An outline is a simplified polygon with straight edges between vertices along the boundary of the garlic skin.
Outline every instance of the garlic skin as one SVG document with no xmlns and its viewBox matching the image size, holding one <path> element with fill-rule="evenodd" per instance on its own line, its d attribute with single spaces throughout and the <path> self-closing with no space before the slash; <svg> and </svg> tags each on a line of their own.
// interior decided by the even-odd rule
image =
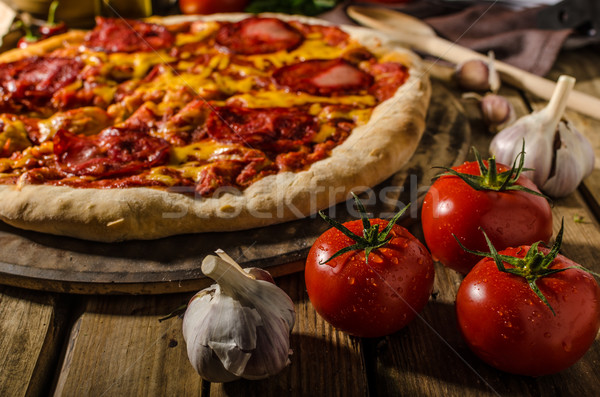
<svg viewBox="0 0 600 397">
<path fill-rule="evenodd" d="M 534 169 L 523 173 L 531 178 L 541 191 L 552 197 L 562 197 L 572 193 L 583 179 L 592 172 L 594 165 L 594 153 L 590 143 L 583 135 L 568 123 L 561 121 L 566 105 L 566 100 L 575 83 L 575 78 L 568 76 L 560 76 L 557 86 L 549 103 L 544 109 L 522 117 L 513 124 L 499 132 L 493 139 L 490 145 L 490 151 L 496 158 L 498 162 L 509 165 L 513 163 L 516 157 L 521 150 L 524 141 L 526 154 L 524 163 L 524 167 Z"/>
<path fill-rule="evenodd" d="M 190 362 L 203 379 L 213 382 L 227 382 L 242 378 L 249 379 L 262 379 L 277 373 L 290 363 L 289 335 L 295 323 L 295 310 L 291 298 L 282 290 L 274 284 L 259 278 L 271 277 L 259 274 L 266 271 L 246 271 L 222 251 L 217 253 L 223 257 L 207 256 L 202 263 L 202 271 L 218 283 L 198 292 L 190 301 L 183 320 L 183 334 Z M 257 273 L 259 277 L 251 276 L 251 272 Z"/>
</svg>

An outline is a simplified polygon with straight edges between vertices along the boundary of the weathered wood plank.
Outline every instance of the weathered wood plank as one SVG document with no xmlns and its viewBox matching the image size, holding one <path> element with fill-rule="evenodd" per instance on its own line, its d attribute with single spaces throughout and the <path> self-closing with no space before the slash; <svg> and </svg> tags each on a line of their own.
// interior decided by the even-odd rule
<svg viewBox="0 0 600 397">
<path fill-rule="evenodd" d="M 303 396 L 307 395 L 322 396 L 368 396 L 368 390 L 365 363 L 363 357 L 363 349 L 359 339 L 347 335 L 333 328 L 320 317 L 309 302 L 305 289 L 303 273 L 277 279 L 278 285 L 287 292 L 295 303 L 296 315 L 296 323 L 290 339 L 291 347 L 294 352 L 291 358 L 291 364 L 279 374 L 262 381 L 248 381 L 242 380 L 224 384 L 211 384 L 211 396 Z"/>
<path fill-rule="evenodd" d="M 61 300 L 56 295 L 0 286 L 0 353 L 0 396 L 30 396 L 41 395 L 46 389 L 53 376 L 54 365 L 60 350 L 60 344 L 62 340 L 62 333 L 66 319 L 66 311 L 60 307 Z"/>
<path fill-rule="evenodd" d="M 177 295 L 157 297 L 97 297 L 89 298 L 84 312 L 74 326 L 56 388 L 56 395 L 95 395 L 102 394 L 170 396 L 177 395 L 202 395 L 202 382 L 188 361 L 181 330 L 181 320 L 176 318 L 161 323 L 157 320 L 179 305 L 187 302 L 188 296 Z M 278 396 L 282 394 L 302 395 L 311 392 L 331 396 L 368 395 L 368 388 L 360 341 L 334 330 L 317 315 L 306 297 L 302 274 L 279 278 L 278 283 L 295 301 L 297 313 L 297 322 L 291 338 L 291 345 L 294 352 L 291 365 L 281 373 L 263 381 L 239 381 L 226 384 L 210 384 L 211 395 L 227 395 L 241 393 L 245 395 L 269 395 Z"/>
<path fill-rule="evenodd" d="M 84 311 L 79 317 L 72 330 L 65 357 L 56 386 L 55 396 L 107 395 L 132 396 L 202 396 L 202 381 L 189 363 L 181 330 L 181 320 L 177 318 L 159 322 L 159 318 L 163 317 L 182 304 L 188 303 L 189 295 L 166 295 L 162 296 L 116 297 L 85 297 Z"/>
</svg>

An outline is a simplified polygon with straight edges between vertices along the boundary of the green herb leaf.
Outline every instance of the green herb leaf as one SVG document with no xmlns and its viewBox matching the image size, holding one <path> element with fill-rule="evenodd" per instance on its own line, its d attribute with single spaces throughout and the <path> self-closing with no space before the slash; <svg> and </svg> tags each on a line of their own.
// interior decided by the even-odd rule
<svg viewBox="0 0 600 397">
<path fill-rule="evenodd" d="M 273 12 L 292 14 L 300 14 L 312 16 L 325 12 L 336 6 L 339 0 L 257 0 L 253 0 L 246 8 L 246 12 L 252 13 Z"/>
</svg>

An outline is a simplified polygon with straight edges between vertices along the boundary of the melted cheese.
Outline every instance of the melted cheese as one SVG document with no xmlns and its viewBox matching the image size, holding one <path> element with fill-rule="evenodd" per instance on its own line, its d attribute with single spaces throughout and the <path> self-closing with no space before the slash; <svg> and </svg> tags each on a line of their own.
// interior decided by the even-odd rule
<svg viewBox="0 0 600 397">
<path fill-rule="evenodd" d="M 316 96 L 304 93 L 291 93 L 280 91 L 261 91 L 248 94 L 242 94 L 233 96 L 228 99 L 226 103 L 239 103 L 251 108 L 276 107 L 285 107 L 300 106 L 313 103 L 330 104 L 337 104 L 371 106 L 376 105 L 376 99 L 370 95 L 353 95 L 333 97 Z"/>
<path fill-rule="evenodd" d="M 23 122 L 19 120 L 12 120 L 0 114 L 0 122 L 4 125 L 3 129 L 0 133 L 0 152 L 4 152 L 8 154 L 28 148 L 31 144 L 29 140 L 25 126 Z"/>
<path fill-rule="evenodd" d="M 261 70 L 265 70 L 271 65 L 278 68 L 288 64 L 311 59 L 332 59 L 340 57 L 347 51 L 359 46 L 353 43 L 343 49 L 336 46 L 331 46 L 324 42 L 320 38 L 312 39 L 309 37 L 296 49 L 290 52 L 280 51 L 270 54 L 260 54 L 248 56 L 248 60 L 252 62 L 257 69 Z"/>
<path fill-rule="evenodd" d="M 336 128 L 329 124 L 324 124 L 326 125 L 322 125 L 318 133 L 313 137 L 312 142 L 319 143 L 321 143 L 325 141 L 336 132 Z"/>
<path fill-rule="evenodd" d="M 143 78 L 148 72 L 151 67 L 158 64 L 162 64 L 175 61 L 175 58 L 170 57 L 165 52 L 161 52 L 149 51 L 151 52 L 125 53 L 113 53 L 108 56 L 109 63 L 118 66 L 129 66 L 133 68 L 132 79 L 138 79 Z"/>
<path fill-rule="evenodd" d="M 176 36 L 175 46 L 182 46 L 186 44 L 198 42 L 202 41 L 207 38 L 214 33 L 220 28 L 219 23 L 215 21 L 198 21 L 193 23 L 192 31 L 189 33 L 181 33 Z"/>
<path fill-rule="evenodd" d="M 88 65 L 95 66 L 101 65 L 103 74 L 108 75 L 113 69 L 127 68 L 131 68 L 131 76 L 126 76 L 135 79 L 141 79 L 146 75 L 152 66 L 159 64 L 165 64 L 177 60 L 163 51 L 157 51 L 130 53 L 113 53 L 109 54 L 87 50 L 81 53 L 81 58 L 84 63 Z"/>
<path fill-rule="evenodd" d="M 46 155 L 53 155 L 53 145 L 52 141 L 42 143 L 40 146 L 31 146 L 23 150 L 21 155 L 19 159 L 12 161 L 11 168 L 15 169 L 22 168 L 22 172 L 27 170 L 24 169 L 29 162 L 33 160 L 41 158 Z"/>
<path fill-rule="evenodd" d="M 167 170 L 165 167 L 155 167 L 145 176 L 145 180 L 146 179 L 159 182 L 167 186 L 172 186 L 176 184 L 177 180 L 173 176 L 165 174 Z"/>
<path fill-rule="evenodd" d="M 360 109 L 349 109 L 349 110 L 334 108 L 335 109 L 328 108 L 324 108 L 318 115 L 319 119 L 323 121 L 328 121 L 334 119 L 349 119 L 354 121 L 357 126 L 360 125 L 366 124 L 370 118 L 372 112 L 372 108 Z"/>
<path fill-rule="evenodd" d="M 187 163 L 201 161 L 207 161 L 212 157 L 237 147 L 234 145 L 221 144 L 216 142 L 208 141 L 203 141 L 180 147 L 172 147 L 170 154 L 170 165 L 183 165 Z"/>
<path fill-rule="evenodd" d="M 144 92 L 166 91 L 168 90 L 177 91 L 187 87 L 196 92 L 217 90 L 217 85 L 213 80 L 208 79 L 209 69 L 206 69 L 206 71 L 200 74 L 190 73 L 173 74 L 172 70 L 167 70 L 151 82 L 146 83 L 140 86 L 137 90 Z"/>
<path fill-rule="evenodd" d="M 203 170 L 209 166 L 209 164 L 204 164 L 206 165 L 194 166 L 190 166 L 182 167 L 181 171 L 181 175 L 185 178 L 187 178 L 191 179 L 196 182 L 198 182 L 200 178 L 200 175 Z"/>
</svg>

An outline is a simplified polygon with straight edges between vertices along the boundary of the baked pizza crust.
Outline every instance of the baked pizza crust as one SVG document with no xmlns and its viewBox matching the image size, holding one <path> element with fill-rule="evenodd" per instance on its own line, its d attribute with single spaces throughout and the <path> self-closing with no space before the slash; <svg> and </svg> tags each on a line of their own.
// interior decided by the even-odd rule
<svg viewBox="0 0 600 397">
<path fill-rule="evenodd" d="M 394 47 L 383 36 L 369 29 L 341 26 L 354 38 L 359 40 L 375 53 L 384 53 L 401 60 L 409 67 L 409 78 L 392 97 L 377 106 L 367 124 L 355 128 L 347 140 L 333 150 L 330 157 L 314 163 L 307 170 L 295 173 L 288 172 L 267 176 L 242 191 L 225 188 L 213 197 L 199 197 L 152 188 L 98 189 L 42 185 L 0 185 L 0 220 L 19 228 L 95 241 L 110 242 L 137 239 L 155 239 L 177 234 L 241 230 L 274 224 L 304 217 L 349 198 L 350 192 L 358 193 L 378 184 L 399 170 L 412 157 L 425 128 L 425 120 L 431 89 L 427 74 L 419 58 L 413 53 L 403 48 Z M 57 36 L 50 42 L 42 42 L 32 51 L 48 51 L 59 47 L 66 38 Z M 247 15 L 217 15 L 203 19 L 241 19 Z M 303 22 L 327 24 L 327 22 L 310 18 L 293 16 Z M 84 38 L 79 31 L 67 37 L 70 43 Z M 179 22 L 190 17 L 175 18 L 169 17 L 164 22 Z M 31 55 L 18 51 L 9 56 L 16 58 Z M 291 17 L 276 15 L 284 20 Z M 6 61 L 3 54 L 0 61 Z"/>
</svg>

